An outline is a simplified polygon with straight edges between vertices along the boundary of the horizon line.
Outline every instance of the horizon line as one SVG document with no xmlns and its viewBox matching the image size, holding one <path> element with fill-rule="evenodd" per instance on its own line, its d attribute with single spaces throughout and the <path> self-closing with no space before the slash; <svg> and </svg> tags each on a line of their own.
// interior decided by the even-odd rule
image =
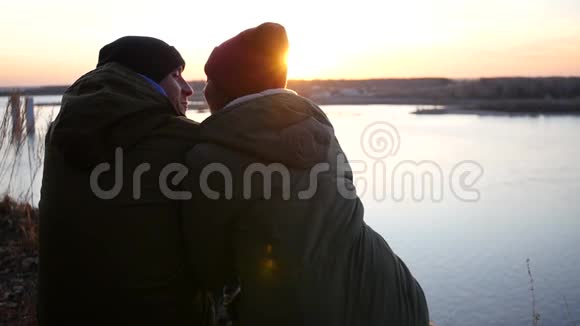
<svg viewBox="0 0 580 326">
<path fill-rule="evenodd" d="M 288 79 L 288 82 L 305 82 L 328 81 L 369 81 L 392 80 L 411 80 L 434 79 L 443 79 L 459 81 L 464 80 L 500 79 L 539 79 L 562 78 L 580 78 L 580 75 L 553 75 L 537 76 L 511 75 L 497 75 L 499 76 L 475 77 L 467 77 L 463 78 L 459 77 L 444 77 L 440 76 L 436 77 L 384 77 L 362 78 L 294 78 Z M 73 84 L 75 82 L 68 84 L 39 84 L 24 86 L 26 85 L 14 85 L 6 86 L 0 85 L 0 90 L 15 89 L 24 89 L 50 87 L 67 87 Z M 187 83 L 207 82 L 203 79 L 194 79 L 192 80 L 188 80 Z"/>
</svg>

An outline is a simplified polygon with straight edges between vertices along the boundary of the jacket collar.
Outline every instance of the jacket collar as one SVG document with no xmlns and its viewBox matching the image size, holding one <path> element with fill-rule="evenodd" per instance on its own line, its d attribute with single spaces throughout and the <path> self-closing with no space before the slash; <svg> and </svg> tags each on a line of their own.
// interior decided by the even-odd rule
<svg viewBox="0 0 580 326">
<path fill-rule="evenodd" d="M 247 102 L 254 99 L 266 96 L 277 94 L 290 94 L 297 95 L 297 93 L 296 92 L 289 89 L 283 88 L 278 88 L 274 89 L 268 89 L 264 91 L 257 93 L 246 95 L 233 100 L 233 101 L 229 102 L 222 110 L 239 104 Z"/>
</svg>

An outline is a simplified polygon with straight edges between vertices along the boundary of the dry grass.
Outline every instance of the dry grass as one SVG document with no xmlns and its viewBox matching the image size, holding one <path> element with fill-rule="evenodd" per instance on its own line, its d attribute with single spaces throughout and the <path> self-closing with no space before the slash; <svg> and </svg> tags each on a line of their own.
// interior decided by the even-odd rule
<svg viewBox="0 0 580 326">
<path fill-rule="evenodd" d="M 23 202 L 35 203 L 38 198 L 34 198 L 34 184 L 38 179 L 43 164 L 44 146 L 44 130 L 29 129 L 26 125 L 26 116 L 24 108 L 25 102 L 17 91 L 11 97 L 5 108 L 4 112 L 0 113 L 0 183 L 2 186 L 0 193 L 4 192 Z M 52 110 L 50 114 L 45 118 L 52 122 Z M 34 120 L 38 122 L 39 117 L 36 109 Z M 34 124 L 38 127 L 38 123 Z"/>
<path fill-rule="evenodd" d="M 0 325 L 36 325 L 36 313 L 35 309 L 36 293 L 36 286 L 38 259 L 38 210 L 27 203 L 19 203 L 6 195 L 0 203 L 0 266 L 2 266 L 0 270 Z"/>
<path fill-rule="evenodd" d="M 36 325 L 36 288 L 38 261 L 38 209 L 33 206 L 35 202 L 34 193 L 34 183 L 42 167 L 44 145 L 43 134 L 27 129 L 25 115 L 23 108 L 24 102 L 19 93 L 15 92 L 11 97 L 0 120 L 0 183 L 2 187 L 0 191 L 6 193 L 0 202 L 0 325 Z M 12 110 L 12 103 L 16 103 L 17 110 Z M 29 177 L 23 179 L 23 174 Z"/>
</svg>

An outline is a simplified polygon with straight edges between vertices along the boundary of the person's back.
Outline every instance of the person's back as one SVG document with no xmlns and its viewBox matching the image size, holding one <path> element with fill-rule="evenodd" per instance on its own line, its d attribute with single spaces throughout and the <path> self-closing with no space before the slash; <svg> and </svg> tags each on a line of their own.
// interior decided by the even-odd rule
<svg viewBox="0 0 580 326">
<path fill-rule="evenodd" d="M 423 291 L 405 265 L 380 236 L 364 223 L 364 208 L 356 194 L 347 162 L 334 135 L 331 125 L 319 108 L 300 96 L 288 92 L 279 91 L 229 107 L 202 123 L 200 132 L 204 142 L 197 145 L 188 154 L 187 166 L 191 169 L 187 185 L 193 189 L 193 199 L 185 204 L 184 214 L 197 217 L 189 220 L 190 250 L 199 262 L 197 273 L 208 286 L 216 286 L 231 278 L 240 277 L 241 293 L 235 308 L 241 325 L 427 325 L 428 311 Z M 202 173 L 209 167 L 214 172 L 209 175 Z"/>
<path fill-rule="evenodd" d="M 197 141 L 198 125 L 177 114 L 171 100 L 156 87 L 150 76 L 144 76 L 112 60 L 104 63 L 75 82 L 63 95 L 61 111 L 47 132 L 45 162 L 40 207 L 39 317 L 40 325 L 90 324 L 99 325 L 156 324 L 189 325 L 200 321 L 200 312 L 195 310 L 195 289 L 187 274 L 179 213 L 179 202 L 168 197 L 168 193 L 176 188 L 171 182 L 170 176 L 160 181 L 161 172 L 168 164 L 183 162 L 185 150 Z M 163 181 L 169 189 L 162 189 Z"/>
<path fill-rule="evenodd" d="M 216 48 L 208 60 L 205 68 L 208 79 L 205 94 L 213 114 L 200 125 L 201 142 L 188 153 L 187 163 L 191 170 L 187 186 L 193 190 L 193 198 L 184 205 L 184 217 L 195 215 L 185 230 L 192 233 L 188 250 L 199 262 L 196 275 L 211 288 L 239 277 L 242 292 L 234 306 L 241 325 L 368 325 L 427 326 L 429 317 L 428 308 L 423 290 L 402 261 L 393 252 L 383 238 L 364 223 L 364 210 L 354 188 L 350 167 L 336 137 L 331 123 L 317 105 L 285 88 L 285 65 L 275 69 L 282 54 L 274 54 L 271 63 L 252 41 L 266 39 L 273 34 L 280 36 L 281 25 L 266 24 L 245 31 Z M 262 60 L 263 66 L 253 66 L 243 60 L 254 55 Z M 268 84 L 266 89 L 253 81 Z M 230 53 L 246 53 L 235 57 Z"/>
</svg>

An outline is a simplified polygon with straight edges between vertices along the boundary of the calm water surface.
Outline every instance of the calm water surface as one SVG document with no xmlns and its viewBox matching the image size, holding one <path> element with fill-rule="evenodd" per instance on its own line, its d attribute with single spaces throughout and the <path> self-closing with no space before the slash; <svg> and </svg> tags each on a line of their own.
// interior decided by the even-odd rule
<svg viewBox="0 0 580 326">
<path fill-rule="evenodd" d="M 334 125 L 337 137 L 353 166 L 367 166 L 367 170 L 357 173 L 357 186 L 364 202 L 366 222 L 383 236 L 406 263 L 422 285 L 428 298 L 432 319 L 439 325 L 532 325 L 532 299 L 526 259 L 529 258 L 535 285 L 536 309 L 543 325 L 580 325 L 580 148 L 580 118 L 567 116 L 557 117 L 483 117 L 464 115 L 417 116 L 409 114 L 414 106 L 371 105 L 367 106 L 323 106 Z M 404 182 L 394 176 L 393 168 L 404 161 L 418 162 L 429 161 L 438 164 L 441 174 L 442 200 L 434 203 L 428 195 L 421 201 L 412 200 L 410 192 L 398 201 L 392 190 L 402 189 Z M 388 122 L 396 129 L 400 139 L 398 153 L 381 160 L 369 156 L 368 141 L 360 141 L 365 129 L 378 121 Z M 479 201 L 466 202 L 453 194 L 450 179 L 455 166 L 465 160 L 477 162 L 483 169 L 483 174 L 474 186 L 480 193 Z M 45 129 L 46 120 L 55 115 L 57 108 L 37 108 L 39 130 Z M 201 122 L 209 113 L 189 111 L 188 117 Z M 377 162 L 386 168 L 384 174 L 374 173 L 372 166 Z M 372 189 L 378 185 L 386 187 L 386 194 L 381 197 Z M 37 97 L 36 102 L 52 102 L 55 98 Z M 28 180 L 24 163 L 19 179 Z M 37 201 L 40 180 L 34 182 Z M 1 108 L 5 108 L 5 99 L 0 99 Z M 6 191 L 4 183 L 0 191 Z"/>
</svg>

